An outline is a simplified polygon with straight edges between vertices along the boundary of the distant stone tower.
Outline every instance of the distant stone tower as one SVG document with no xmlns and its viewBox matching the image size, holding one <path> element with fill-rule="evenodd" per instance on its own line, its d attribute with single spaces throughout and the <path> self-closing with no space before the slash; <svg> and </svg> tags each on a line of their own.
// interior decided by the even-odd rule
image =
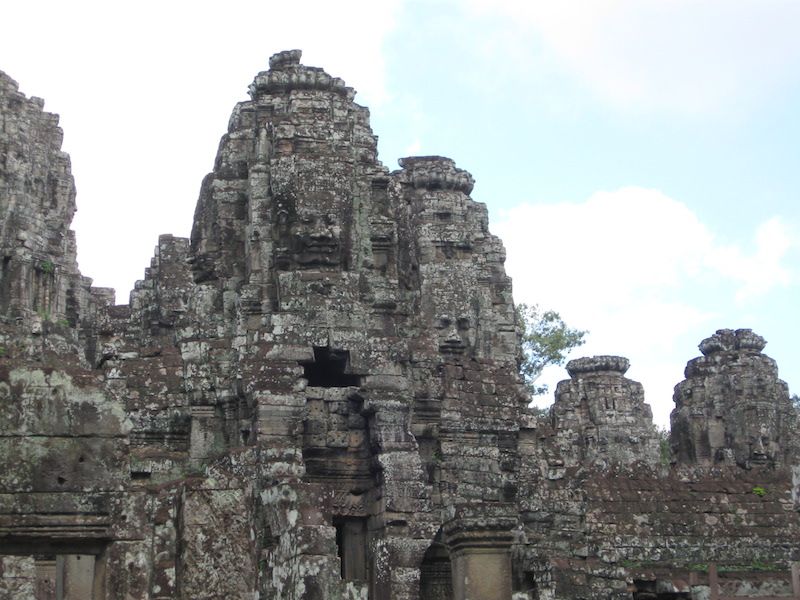
<svg viewBox="0 0 800 600">
<path fill-rule="evenodd" d="M 555 429 L 560 431 L 559 444 L 567 465 L 587 463 L 611 464 L 616 463 L 625 465 L 640 461 L 655 465 L 659 459 L 659 451 L 650 406 L 644 402 L 644 391 L 641 383 L 623 377 L 630 365 L 629 359 L 616 356 L 595 356 L 570 361 L 566 366 L 571 379 L 558 383 L 551 415 Z"/>
<path fill-rule="evenodd" d="M 787 467 L 796 450 L 797 430 L 797 416 L 791 402 L 787 384 L 778 378 L 778 370 L 775 361 L 761 352 L 766 344 L 765 339 L 748 329 L 730 330 L 722 329 L 698 345 L 703 355 L 690 361 L 685 370 L 686 380 L 676 386 L 674 396 L 676 406 L 671 415 L 671 443 L 678 462 L 705 465 L 738 465 L 744 468 L 763 467 Z"/>
</svg>

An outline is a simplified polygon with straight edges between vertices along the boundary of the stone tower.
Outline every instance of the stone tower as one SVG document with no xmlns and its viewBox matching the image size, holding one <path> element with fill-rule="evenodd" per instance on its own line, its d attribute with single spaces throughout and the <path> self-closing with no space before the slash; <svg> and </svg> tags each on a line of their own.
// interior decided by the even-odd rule
<svg viewBox="0 0 800 600">
<path fill-rule="evenodd" d="M 597 356 L 569 361 L 566 368 L 572 379 L 559 382 L 552 411 L 555 429 L 561 432 L 561 451 L 570 466 L 592 462 L 629 464 L 639 460 L 653 465 L 659 462 L 659 452 L 650 406 L 644 403 L 644 391 L 641 384 L 623 377 L 630 365 L 628 359 L 616 356 Z"/>
<path fill-rule="evenodd" d="M 676 407 L 672 414 L 672 444 L 678 460 L 705 465 L 738 465 L 748 469 L 756 466 L 785 467 L 792 465 L 789 456 L 796 456 L 797 416 L 791 402 L 787 384 L 778 378 L 778 370 L 775 361 L 762 353 L 767 341 L 748 329 L 718 331 L 698 345 L 703 355 L 689 362 L 685 371 L 686 380 L 676 386 L 674 397 Z"/>
<path fill-rule="evenodd" d="M 259 470 L 274 474 L 255 480 L 254 486 L 270 497 L 287 489 L 315 490 L 297 494 L 296 509 L 336 529 L 340 555 L 329 549 L 325 569 L 340 570 L 351 585 L 366 585 L 375 597 L 404 597 L 391 588 L 394 577 L 424 578 L 419 566 L 435 537 L 445 538 L 451 529 L 439 530 L 447 519 L 472 523 L 470 503 L 494 502 L 500 515 L 513 514 L 516 420 L 522 394 L 516 373 L 519 348 L 509 282 L 503 271 L 503 246 L 488 231 L 486 209 L 469 199 L 474 180 L 447 158 L 431 157 L 401 159 L 402 170 L 390 173 L 377 159 L 376 140 L 369 127 L 367 110 L 353 103 L 354 91 L 320 69 L 301 66 L 299 50 L 277 54 L 250 87 L 251 100 L 236 106 L 213 171 L 203 182 L 188 257 L 196 287 L 191 296 L 192 323 L 177 329 L 181 347 L 218 347 L 230 356 L 223 369 L 208 362 L 208 354 L 183 352 L 196 375 L 188 377 L 193 430 L 214 431 L 189 449 L 193 458 L 207 457 L 209 448 L 251 446 L 262 450 Z M 288 565 L 320 564 L 321 557 L 289 556 L 281 543 L 268 554 L 273 579 L 288 578 Z M 283 524 L 272 503 L 255 507 L 266 516 L 264 536 L 289 538 L 300 534 Z M 462 552 L 452 557 L 459 569 L 472 559 L 475 544 L 485 544 L 486 523 L 476 528 L 474 544 L 460 532 Z M 510 521 L 497 517 L 499 547 L 510 545 Z"/>
<path fill-rule="evenodd" d="M 55 330 L 57 323 L 64 335 L 61 345 L 77 343 L 77 333 L 86 334 L 91 325 L 87 315 L 92 314 L 93 292 L 101 304 L 108 304 L 112 295 L 110 291 L 90 290 L 91 280 L 80 275 L 77 265 L 75 235 L 69 228 L 75 211 L 75 188 L 68 155 L 61 151 L 63 133 L 58 126 L 58 116 L 43 111 L 44 101 L 39 98 L 27 98 L 19 92 L 17 83 L 0 71 L 0 154 L 4 159 L 0 165 L 0 312 L 6 321 L 40 334 L 43 326 Z"/>
<path fill-rule="evenodd" d="M 66 453 L 69 473 L 37 473 L 33 457 L 13 473 L 16 481 L 31 481 L 30 492 L 86 489 L 84 500 L 97 506 L 102 524 L 91 536 L 79 509 L 62 509 L 63 528 L 94 540 L 91 545 L 60 542 L 71 564 L 88 565 L 81 581 L 113 597 L 245 597 L 259 592 L 263 598 L 416 598 L 442 592 L 458 598 L 510 598 L 510 551 L 516 519 L 519 414 L 525 401 L 518 369 L 520 348 L 502 243 L 488 232 L 487 209 L 469 198 L 474 179 L 446 157 L 404 158 L 392 173 L 379 162 L 367 110 L 353 102 L 355 91 L 320 69 L 301 65 L 299 50 L 276 54 L 250 87 L 250 100 L 236 105 L 212 172 L 203 180 L 190 241 L 162 235 L 150 267 L 132 292 L 129 306 L 112 307 L 78 274 L 70 225 L 75 191 L 53 117 L 6 85 L 19 106 L 5 117 L 23 134 L 35 124 L 51 133 L 31 135 L 31 150 L 9 150 L 9 157 L 30 156 L 30 161 L 6 175 L 3 244 L 5 259 L 0 295 L 21 339 L 36 335 L 35 320 L 47 309 L 65 322 L 59 331 L 48 325 L 48 345 L 71 343 L 73 357 L 40 354 L 41 367 L 57 370 L 71 359 L 84 392 L 65 391 L 67 398 L 82 399 L 72 412 L 89 411 L 86 398 L 107 408 L 99 423 L 108 449 L 93 448 L 95 472 L 81 468 L 88 454 Z M 57 434 L 21 415 L 13 438 L 36 454 L 26 436 Z M 12 534 L 45 555 L 48 545 L 31 528 L 20 531 Z M 8 380 L 36 380 L 28 364 L 9 362 Z M 143 565 L 143 573 L 121 577 L 125 560 Z M 55 579 L 66 582 L 68 569 L 57 565 Z M 37 398 L 55 383 L 25 391 Z M 62 431 L 66 437 L 83 432 L 75 423 Z M 37 574 L 53 570 L 34 561 Z M 13 392 L 7 398 L 9 406 L 20 406 Z M 209 572 L 236 575 L 209 579 Z M 29 520 L 47 519 L 34 510 Z"/>
</svg>

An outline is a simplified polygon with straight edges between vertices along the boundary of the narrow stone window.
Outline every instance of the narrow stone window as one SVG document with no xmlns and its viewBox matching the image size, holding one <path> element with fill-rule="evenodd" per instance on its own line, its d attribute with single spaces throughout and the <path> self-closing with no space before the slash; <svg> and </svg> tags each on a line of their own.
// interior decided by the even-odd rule
<svg viewBox="0 0 800 600">
<path fill-rule="evenodd" d="M 336 529 L 336 539 L 341 566 L 341 575 L 344 580 L 367 581 L 367 522 L 366 517 L 334 517 L 333 523 Z"/>
</svg>

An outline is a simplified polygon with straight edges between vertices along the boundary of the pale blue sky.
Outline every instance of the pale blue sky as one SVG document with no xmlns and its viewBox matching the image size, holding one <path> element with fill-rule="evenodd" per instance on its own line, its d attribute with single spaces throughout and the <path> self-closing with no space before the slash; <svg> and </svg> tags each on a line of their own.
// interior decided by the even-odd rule
<svg viewBox="0 0 800 600">
<path fill-rule="evenodd" d="M 46 98 L 46 109 L 60 114 L 78 190 L 77 230 L 81 270 L 98 284 L 115 287 L 121 302 L 148 264 L 159 233 L 188 234 L 201 179 L 210 168 L 234 102 L 245 99 L 247 86 L 276 51 L 301 47 L 305 64 L 322 67 L 358 90 L 357 101 L 370 107 L 383 162 L 392 169 L 407 154 L 448 155 L 477 178 L 473 198 L 489 205 L 492 230 L 504 239 L 517 300 L 559 310 L 570 324 L 590 330 L 587 345 L 574 355 L 620 354 L 631 358 L 630 377 L 643 382 L 658 423 L 667 423 L 672 389 L 701 340 L 720 328 L 752 328 L 769 340 L 767 348 L 793 392 L 800 392 L 800 365 L 793 347 L 800 334 L 795 300 L 800 296 L 799 208 L 800 177 L 800 1 L 644 0 L 517 2 L 512 0 L 308 2 L 294 4 L 266 2 L 142 2 L 134 4 L 48 1 L 5 7 L 0 67 L 19 82 L 23 94 Z M 566 376 L 560 368 L 546 377 L 551 383 Z"/>
</svg>

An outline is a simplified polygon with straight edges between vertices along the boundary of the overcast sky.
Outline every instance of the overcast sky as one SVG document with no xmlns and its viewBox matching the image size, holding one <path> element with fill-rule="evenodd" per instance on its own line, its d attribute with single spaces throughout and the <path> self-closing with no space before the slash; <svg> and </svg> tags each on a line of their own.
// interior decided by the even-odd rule
<svg viewBox="0 0 800 600">
<path fill-rule="evenodd" d="M 657 423 L 667 424 L 673 386 L 681 380 L 684 363 L 699 354 L 696 344 L 719 328 L 751 328 L 768 339 L 767 349 L 794 393 L 800 392 L 800 364 L 792 340 L 799 340 L 800 220 L 800 1 L 519 1 L 515 0 L 280 2 L 62 2 L 11 2 L 1 10 L 0 68 L 19 82 L 22 93 L 45 98 L 48 111 L 60 114 L 78 191 L 77 231 L 80 269 L 98 285 L 114 287 L 121 304 L 149 264 L 159 233 L 188 236 L 202 177 L 211 170 L 217 146 L 235 102 L 247 99 L 247 86 L 275 52 L 300 47 L 304 64 L 322 67 L 359 91 L 356 100 L 370 108 L 382 162 L 393 169 L 402 155 L 448 155 L 477 178 L 473 198 L 488 205 L 492 230 L 505 240 L 516 300 L 555 309 L 573 326 L 589 330 L 587 344 L 572 355 L 619 354 L 631 359 L 630 377 L 642 382 Z M 551 384 L 567 376 L 561 367 L 545 375 Z"/>
</svg>

